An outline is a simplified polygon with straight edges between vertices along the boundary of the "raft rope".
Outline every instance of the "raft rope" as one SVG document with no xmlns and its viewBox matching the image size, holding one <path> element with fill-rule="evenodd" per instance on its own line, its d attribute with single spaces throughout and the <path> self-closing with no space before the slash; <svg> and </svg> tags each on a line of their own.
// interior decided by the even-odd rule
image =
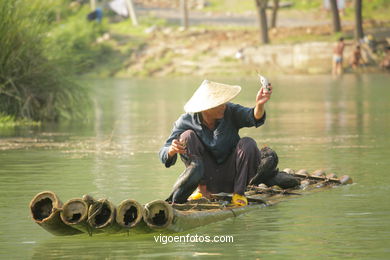
<svg viewBox="0 0 390 260">
<path fill-rule="evenodd" d="M 104 205 L 107 201 L 107 199 L 103 199 L 102 201 L 97 201 L 91 204 L 90 207 L 95 207 L 95 209 L 91 215 L 88 215 L 87 223 L 88 223 L 87 227 L 87 231 L 90 237 L 91 235 L 92 237 L 93 225 L 93 219 L 96 215 L 100 214 L 102 210 Z"/>
</svg>

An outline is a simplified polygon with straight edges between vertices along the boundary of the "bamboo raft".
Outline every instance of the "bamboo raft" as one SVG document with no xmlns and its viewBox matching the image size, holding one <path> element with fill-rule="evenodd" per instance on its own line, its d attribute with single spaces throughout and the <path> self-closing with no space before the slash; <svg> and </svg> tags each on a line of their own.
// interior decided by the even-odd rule
<svg viewBox="0 0 390 260">
<path fill-rule="evenodd" d="M 264 207 L 273 205 L 288 198 L 316 191 L 321 191 L 329 187 L 340 185 L 352 184 L 352 179 L 346 175 L 339 178 L 333 173 L 327 174 L 322 170 L 318 170 L 310 174 L 305 170 L 294 172 L 291 168 L 282 170 L 300 179 L 300 186 L 292 189 L 281 189 L 277 186 L 269 187 L 262 184 L 258 186 L 248 186 L 245 194 L 248 200 L 248 205 L 241 207 L 232 206 L 230 202 L 232 195 L 225 193 L 213 194 L 211 199 L 202 199 L 181 204 L 170 204 L 162 200 L 157 200 L 150 202 L 143 206 L 135 200 L 128 199 L 121 202 L 117 207 L 107 199 L 96 200 L 89 195 L 85 195 L 81 198 L 74 198 L 63 204 L 55 193 L 50 191 L 45 191 L 37 194 L 30 202 L 30 212 L 33 220 L 44 229 L 54 235 L 62 236 L 86 233 L 90 235 L 100 233 L 145 233 L 159 231 L 178 232 L 230 218 Z"/>
</svg>

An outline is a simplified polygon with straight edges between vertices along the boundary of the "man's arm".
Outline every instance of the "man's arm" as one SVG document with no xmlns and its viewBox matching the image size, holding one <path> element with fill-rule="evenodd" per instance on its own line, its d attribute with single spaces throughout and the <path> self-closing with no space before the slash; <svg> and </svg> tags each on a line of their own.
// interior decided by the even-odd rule
<svg viewBox="0 0 390 260">
<path fill-rule="evenodd" d="M 228 110 L 232 116 L 233 121 L 235 125 L 238 129 L 245 127 L 254 127 L 252 126 L 258 127 L 264 124 L 266 117 L 266 113 L 264 110 L 263 115 L 260 119 L 256 119 L 254 115 L 255 114 L 254 109 L 255 111 L 255 107 L 249 108 L 250 107 L 245 107 L 238 104 L 228 103 Z"/>
<path fill-rule="evenodd" d="M 182 117 L 180 117 L 174 124 L 171 134 L 164 145 L 160 150 L 159 154 L 160 160 L 164 163 L 166 167 L 169 167 L 175 164 L 177 159 L 177 153 L 182 154 L 186 152 L 185 148 L 182 144 L 178 139 L 181 133 L 185 131 L 182 124 Z"/>
<path fill-rule="evenodd" d="M 269 86 L 270 91 L 267 91 L 263 88 L 260 89 L 257 94 L 256 98 L 256 102 L 254 110 L 254 117 L 256 120 L 260 120 L 264 115 L 265 111 L 265 108 L 264 107 L 266 102 L 271 98 L 272 90 L 272 86 Z"/>
</svg>

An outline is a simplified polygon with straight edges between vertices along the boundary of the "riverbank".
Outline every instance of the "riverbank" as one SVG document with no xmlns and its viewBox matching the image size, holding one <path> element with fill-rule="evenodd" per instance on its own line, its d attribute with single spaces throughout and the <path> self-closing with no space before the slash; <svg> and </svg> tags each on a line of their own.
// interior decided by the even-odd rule
<svg viewBox="0 0 390 260">
<path fill-rule="evenodd" d="M 267 45 L 259 45 L 258 29 L 224 28 L 216 28 L 190 27 L 187 31 L 179 27 L 165 26 L 153 26 L 145 28 L 144 32 L 136 37 L 130 35 L 118 34 L 114 30 L 109 32 L 105 44 L 111 45 L 117 52 L 112 52 L 113 56 L 106 58 L 107 62 L 88 74 L 89 76 L 134 77 L 151 77 L 193 75 L 214 75 L 253 74 L 256 70 L 268 73 L 283 73 L 294 74 L 299 73 L 322 74 L 331 72 L 331 60 L 334 43 L 341 34 L 334 35 L 329 25 L 290 28 L 282 27 L 270 30 L 271 44 Z M 380 70 L 377 64 L 381 54 L 373 54 L 367 45 L 363 45 L 363 54 L 366 64 L 360 68 L 358 72 L 376 72 Z M 389 25 L 379 26 L 366 24 L 366 33 L 374 36 L 377 41 L 384 43 L 390 35 Z M 353 32 L 353 26 L 345 26 L 343 34 L 346 38 L 345 60 L 344 65 L 347 72 L 349 69 L 349 61 L 354 47 Z M 130 42 L 134 45 L 131 49 L 125 47 Z"/>
<path fill-rule="evenodd" d="M 323 1 L 312 1 L 303 5 L 301 1 L 292 1 L 290 7 L 278 9 L 277 27 L 269 30 L 270 44 L 261 46 L 254 1 L 238 5 L 235 1 L 189 1 L 189 27 L 186 31 L 180 26 L 182 17 L 177 1 L 155 0 L 135 1 L 137 13 L 140 21 L 139 26 L 131 26 L 130 20 L 115 21 L 111 18 L 106 40 L 99 39 L 114 50 L 104 62 L 89 72 L 89 76 L 108 77 L 159 77 L 163 76 L 252 74 L 257 70 L 266 73 L 287 73 L 292 74 L 301 73 L 317 74 L 330 73 L 333 46 L 339 37 L 343 36 L 348 44 L 345 50 L 345 72 L 351 71 L 349 65 L 354 43 L 354 7 L 350 2 L 342 16 L 342 32 L 337 34 L 333 33 L 330 13 L 321 7 Z M 387 38 L 390 39 L 390 21 L 385 11 L 390 7 L 375 1 L 365 5 L 363 26 L 366 35 L 372 35 L 381 45 L 378 53 L 374 53 L 364 44 L 361 52 L 366 63 L 357 70 L 363 72 L 380 71 L 378 64 L 383 54 L 382 50 Z"/>
</svg>

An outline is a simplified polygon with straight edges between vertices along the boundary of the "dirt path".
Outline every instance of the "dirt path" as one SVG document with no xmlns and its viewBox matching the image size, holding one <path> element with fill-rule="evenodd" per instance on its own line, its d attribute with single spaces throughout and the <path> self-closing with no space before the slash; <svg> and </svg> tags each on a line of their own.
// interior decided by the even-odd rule
<svg viewBox="0 0 390 260">
<path fill-rule="evenodd" d="M 247 12 L 243 14 L 227 13 L 217 13 L 205 12 L 194 10 L 190 10 L 189 15 L 189 21 L 190 25 L 226 26 L 250 27 L 254 27 L 258 26 L 257 16 L 255 11 Z M 280 9 L 278 14 L 277 27 L 308 27 L 330 25 L 331 23 L 331 19 L 329 15 L 323 11 L 313 12 L 308 12 L 285 9 Z M 137 14 L 143 16 L 151 15 L 160 18 L 166 19 L 169 23 L 176 24 L 180 24 L 181 15 L 179 10 L 176 8 L 168 8 L 146 7 L 137 6 Z M 342 21 L 343 25 L 352 24 L 348 21 Z"/>
</svg>

